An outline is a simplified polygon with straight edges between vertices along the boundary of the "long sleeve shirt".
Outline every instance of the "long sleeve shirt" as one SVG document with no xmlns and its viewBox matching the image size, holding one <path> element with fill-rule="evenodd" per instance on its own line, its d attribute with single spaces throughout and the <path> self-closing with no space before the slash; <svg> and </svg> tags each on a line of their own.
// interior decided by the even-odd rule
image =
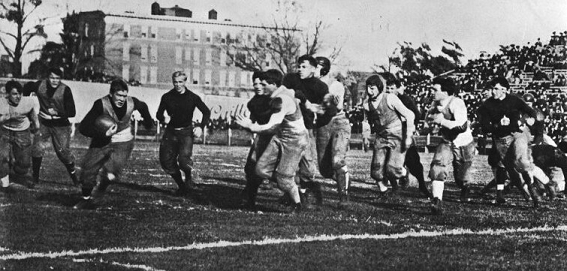
<svg viewBox="0 0 567 271">
<path fill-rule="evenodd" d="M 201 128 L 205 128 L 210 118 L 210 111 L 200 97 L 187 89 L 183 94 L 178 93 L 174 88 L 162 96 L 156 115 L 157 120 L 161 123 L 165 123 L 165 118 L 164 113 L 167 113 L 171 118 L 168 124 L 168 128 L 180 128 L 192 126 L 193 115 L 195 108 L 199 109 L 203 116 L 200 125 Z"/>
<path fill-rule="evenodd" d="M 485 133 L 492 133 L 494 137 L 499 138 L 510 135 L 515 132 L 520 132 L 520 119 L 523 113 L 533 118 L 536 118 L 536 112 L 522 100 L 518 97 L 513 95 L 506 95 L 506 97 L 502 100 L 490 98 L 485 101 L 477 111 L 477 115 L 479 116 L 481 127 Z"/>
<path fill-rule="evenodd" d="M 324 100 L 325 95 L 329 92 L 327 84 L 317 78 L 311 77 L 312 78 L 301 79 L 301 84 L 302 88 L 299 90 L 296 89 L 296 92 L 300 91 L 302 93 L 296 93 L 296 97 L 304 97 L 313 104 L 322 104 Z M 316 124 L 313 123 L 315 118 L 315 114 L 307 109 L 303 103 L 302 103 L 300 107 L 304 118 L 305 125 L 308 129 L 312 129 L 315 127 L 320 127 L 326 124 L 330 118 L 319 119 Z"/>
<path fill-rule="evenodd" d="M 76 109 L 71 89 L 68 86 L 64 85 L 63 103 L 64 111 L 57 111 L 57 116 L 53 119 L 46 119 L 40 118 L 41 124 L 49 126 L 66 126 L 70 125 L 68 118 L 75 117 L 76 113 Z M 43 101 L 41 96 L 37 95 L 40 105 L 40 111 L 48 115 L 48 109 L 45 105 L 50 103 L 50 101 Z M 55 92 L 58 88 L 52 88 L 50 84 L 46 82 L 46 93 L 48 99 L 53 99 Z M 35 82 L 35 86 L 32 91 L 33 92 L 37 93 L 39 87 L 42 81 Z"/>
<path fill-rule="evenodd" d="M 93 106 L 81 122 L 79 126 L 79 132 L 84 135 L 92 138 L 90 146 L 93 147 L 101 147 L 111 143 L 111 137 L 101 136 L 96 128 L 95 123 L 96 119 L 104 113 L 103 103 L 101 99 L 99 99 L 94 102 Z M 147 104 L 141 101 L 136 98 L 132 97 L 134 104 L 134 111 L 138 111 L 142 117 L 144 127 L 149 130 L 153 127 L 153 120 L 149 112 Z M 127 112 L 127 106 L 126 102 L 122 107 L 116 107 L 113 102 L 111 104 L 116 116 L 121 120 Z"/>
</svg>

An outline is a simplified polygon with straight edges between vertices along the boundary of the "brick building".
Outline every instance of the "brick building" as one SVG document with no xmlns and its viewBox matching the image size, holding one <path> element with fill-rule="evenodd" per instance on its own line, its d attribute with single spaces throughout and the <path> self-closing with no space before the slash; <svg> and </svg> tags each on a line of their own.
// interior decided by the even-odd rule
<svg viewBox="0 0 567 271">
<path fill-rule="evenodd" d="M 86 43 L 83 53 L 93 59 L 85 68 L 95 73 L 103 73 L 109 76 L 119 76 L 128 81 L 138 81 L 144 86 L 164 89 L 171 88 L 171 75 L 173 71 L 184 70 L 188 76 L 188 86 L 194 89 L 199 89 L 206 94 L 211 94 L 248 97 L 251 92 L 251 78 L 252 72 L 243 70 L 234 65 L 233 59 L 246 58 L 246 53 L 239 52 L 239 48 L 248 47 L 252 44 L 259 46 L 270 46 L 270 37 L 265 27 L 239 24 L 228 21 L 217 21 L 217 13 L 214 9 L 209 11 L 207 20 L 192 19 L 192 11 L 176 6 L 172 8 L 161 8 L 155 2 L 152 6 L 152 15 L 142 16 L 130 13 L 120 14 L 111 14 L 100 11 L 80 12 L 79 17 L 79 31 Z M 262 61 L 262 69 L 273 68 L 272 60 L 267 57 Z"/>
</svg>

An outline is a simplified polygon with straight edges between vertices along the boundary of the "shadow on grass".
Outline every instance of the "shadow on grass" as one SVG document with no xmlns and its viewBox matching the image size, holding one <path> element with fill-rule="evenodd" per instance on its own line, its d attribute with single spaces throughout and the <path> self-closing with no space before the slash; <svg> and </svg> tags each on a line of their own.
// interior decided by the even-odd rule
<svg viewBox="0 0 567 271">
<path fill-rule="evenodd" d="M 164 189 L 156 187 L 152 185 L 148 185 L 140 184 L 129 182 L 114 181 L 109 183 L 109 186 L 117 186 L 139 191 L 148 192 L 160 193 L 168 195 L 172 195 L 172 190 Z"/>
<path fill-rule="evenodd" d="M 35 199 L 38 201 L 48 202 L 63 206 L 70 207 L 74 206 L 80 199 L 81 198 L 79 193 L 72 195 L 61 193 L 56 193 L 52 192 L 50 193 L 45 193 L 40 195 Z"/>
</svg>

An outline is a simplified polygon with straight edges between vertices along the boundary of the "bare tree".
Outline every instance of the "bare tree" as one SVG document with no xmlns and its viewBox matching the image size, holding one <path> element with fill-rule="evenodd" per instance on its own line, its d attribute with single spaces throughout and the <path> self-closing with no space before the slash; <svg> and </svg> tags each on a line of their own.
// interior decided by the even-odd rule
<svg viewBox="0 0 567 271">
<path fill-rule="evenodd" d="M 26 47 L 33 38 L 37 36 L 45 38 L 44 26 L 41 19 L 39 23 L 32 26 L 26 26 L 26 23 L 32 13 L 42 4 L 42 0 L 3 0 L 0 3 L 0 19 L 4 20 L 15 25 L 16 28 L 15 33 L 13 32 L 6 31 L 4 27 L 0 31 L 0 43 L 9 56 L 13 61 L 13 65 L 12 72 L 15 77 L 21 77 L 21 59 Z M 11 43 L 10 39 L 14 39 Z"/>
<path fill-rule="evenodd" d="M 296 1 L 284 0 L 278 2 L 278 7 L 272 18 L 270 25 L 263 25 L 257 36 L 251 36 L 247 34 L 241 39 L 228 39 L 226 47 L 229 60 L 236 66 L 245 70 L 253 71 L 268 68 L 275 68 L 285 73 L 292 71 L 297 65 L 296 61 L 300 54 L 305 54 L 314 55 L 321 49 L 324 44 L 321 39 L 321 34 L 328 26 L 324 24 L 322 20 L 318 20 L 311 25 L 304 27 L 299 26 L 301 11 L 301 7 Z M 341 52 L 342 47 L 335 45 L 331 53 L 328 57 L 331 61 L 335 60 Z"/>
</svg>

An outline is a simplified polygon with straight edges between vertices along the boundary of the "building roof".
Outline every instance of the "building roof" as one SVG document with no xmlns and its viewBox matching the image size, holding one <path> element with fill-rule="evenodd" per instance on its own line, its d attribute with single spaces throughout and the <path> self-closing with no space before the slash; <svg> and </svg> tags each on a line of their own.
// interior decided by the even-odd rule
<svg viewBox="0 0 567 271">
<path fill-rule="evenodd" d="M 206 21 L 191 19 L 192 18 L 169 16 L 161 15 L 143 16 L 132 14 L 112 14 L 102 12 L 105 16 L 113 17 L 128 18 L 147 20 L 161 21 L 182 22 L 197 24 L 212 25 L 228 26 L 237 27 L 243 27 L 263 29 L 274 29 L 276 28 L 255 25 L 239 24 L 228 21 Z M 298 29 L 290 29 L 278 28 L 279 30 L 302 31 Z M 100 12 L 102 11 L 91 11 L 94 12 Z M 85 13 L 90 13 L 88 12 L 82 12 Z"/>
</svg>

